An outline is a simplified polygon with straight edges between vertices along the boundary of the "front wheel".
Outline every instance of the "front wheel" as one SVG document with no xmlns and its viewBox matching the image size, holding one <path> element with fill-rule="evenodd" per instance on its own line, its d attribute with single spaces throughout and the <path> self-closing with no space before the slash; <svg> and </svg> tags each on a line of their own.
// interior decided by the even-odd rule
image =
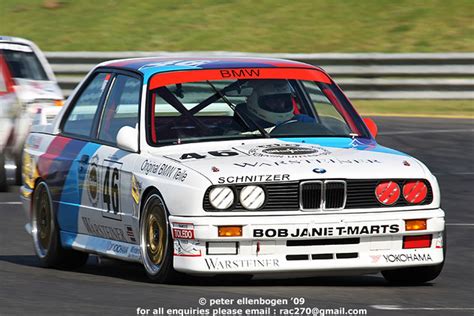
<svg viewBox="0 0 474 316">
<path fill-rule="evenodd" d="M 173 242 L 168 221 L 168 216 L 165 205 L 162 199 L 157 193 L 153 193 L 146 198 L 140 220 L 140 245 L 143 264 L 145 268 L 147 276 L 153 281 L 157 283 L 171 283 L 176 280 L 178 274 L 173 268 Z"/>
<path fill-rule="evenodd" d="M 33 194 L 32 215 L 32 231 L 34 247 L 36 254 L 39 259 L 41 266 L 45 267 L 73 269 L 83 266 L 86 262 L 88 258 L 88 254 L 70 249 L 63 248 L 60 241 L 59 230 L 57 223 L 56 217 L 53 210 L 50 193 L 48 187 L 45 182 L 40 182 L 36 187 Z"/>
</svg>

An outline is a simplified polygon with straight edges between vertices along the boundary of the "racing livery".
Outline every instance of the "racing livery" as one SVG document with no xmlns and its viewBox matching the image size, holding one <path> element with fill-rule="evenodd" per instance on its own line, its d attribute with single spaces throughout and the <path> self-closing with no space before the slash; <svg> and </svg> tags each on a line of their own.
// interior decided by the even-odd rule
<svg viewBox="0 0 474 316">
<path fill-rule="evenodd" d="M 74 268 L 85 264 L 89 253 L 142 263 L 149 277 L 156 282 L 171 282 L 181 273 L 201 275 L 282 273 L 312 275 L 366 274 L 380 272 L 390 282 L 417 283 L 433 280 L 441 272 L 445 255 L 444 235 L 445 225 L 437 180 L 421 162 L 403 153 L 379 145 L 375 140 L 377 128 L 372 119 L 362 119 L 332 79 L 320 68 L 297 62 L 275 59 L 227 58 L 192 59 L 143 58 L 106 62 L 95 67 L 81 83 L 53 123 L 35 127 L 28 137 L 23 154 L 23 183 L 21 195 L 28 220 L 26 227 L 32 236 L 36 253 L 44 266 Z"/>
</svg>

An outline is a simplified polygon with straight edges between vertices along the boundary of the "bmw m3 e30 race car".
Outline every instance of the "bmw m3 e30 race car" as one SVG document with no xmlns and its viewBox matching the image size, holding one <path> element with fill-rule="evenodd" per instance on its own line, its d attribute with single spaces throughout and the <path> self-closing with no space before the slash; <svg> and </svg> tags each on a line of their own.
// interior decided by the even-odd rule
<svg viewBox="0 0 474 316">
<path fill-rule="evenodd" d="M 89 73 L 52 124 L 35 127 L 28 137 L 24 151 L 22 198 L 28 219 L 27 229 L 32 235 L 37 256 L 43 266 L 74 268 L 85 264 L 89 253 L 142 263 L 148 276 L 156 282 L 170 282 L 182 273 L 201 275 L 234 274 L 317 275 L 381 273 L 389 282 L 424 283 L 439 276 L 444 262 L 444 213 L 440 208 L 440 194 L 437 180 L 421 162 L 403 153 L 380 146 L 374 139 L 377 129 L 373 121 L 361 118 L 333 80 L 320 68 L 297 62 L 273 59 L 228 58 L 188 59 L 145 58 L 114 61 L 100 64 Z"/>
</svg>

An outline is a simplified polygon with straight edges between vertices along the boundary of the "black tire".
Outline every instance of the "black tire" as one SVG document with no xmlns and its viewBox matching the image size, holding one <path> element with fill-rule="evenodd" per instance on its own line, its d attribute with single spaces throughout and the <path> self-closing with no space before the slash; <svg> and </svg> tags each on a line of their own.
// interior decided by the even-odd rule
<svg viewBox="0 0 474 316">
<path fill-rule="evenodd" d="M 147 275 L 152 282 L 159 283 L 174 283 L 181 279 L 181 274 L 175 271 L 173 267 L 173 250 L 174 246 L 169 223 L 167 210 L 162 198 L 157 192 L 153 192 L 145 198 L 140 219 L 140 246 L 143 264 Z"/>
<path fill-rule="evenodd" d="M 443 234 L 443 262 L 437 265 L 430 266 L 416 267 L 382 271 L 382 274 L 385 280 L 393 284 L 406 285 L 415 285 L 425 283 L 433 280 L 437 278 L 440 274 L 443 268 L 446 259 L 447 245 L 447 239 L 446 228 Z"/>
<path fill-rule="evenodd" d="M 34 190 L 32 208 L 32 233 L 35 252 L 40 261 L 40 265 L 47 268 L 75 269 L 84 265 L 87 261 L 88 257 L 88 253 L 80 252 L 75 250 L 63 248 L 61 245 L 57 220 L 52 206 L 50 192 L 45 182 L 39 182 Z"/>
<path fill-rule="evenodd" d="M 5 158 L 3 153 L 1 153 L 0 156 L 0 192 L 7 192 L 8 190 L 8 186 L 6 173 L 5 166 Z"/>
</svg>

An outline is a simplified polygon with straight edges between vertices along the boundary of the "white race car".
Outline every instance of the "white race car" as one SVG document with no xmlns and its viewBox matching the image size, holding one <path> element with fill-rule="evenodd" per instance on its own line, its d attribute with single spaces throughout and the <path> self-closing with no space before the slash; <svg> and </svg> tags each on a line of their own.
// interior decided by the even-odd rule
<svg viewBox="0 0 474 316">
<path fill-rule="evenodd" d="M 380 273 L 390 282 L 417 283 L 433 280 L 441 272 L 445 255 L 445 223 L 437 180 L 421 162 L 403 153 L 380 146 L 375 142 L 376 126 L 370 119 L 362 119 L 332 79 L 320 68 L 287 60 L 236 58 L 182 59 L 146 58 L 114 61 L 100 64 L 88 74 L 53 123 L 35 128 L 28 137 L 24 152 L 22 197 L 28 220 L 26 227 L 33 237 L 35 251 L 43 266 L 75 268 L 85 264 L 89 253 L 143 263 L 148 277 L 157 282 L 171 282 L 182 273 L 201 275 L 233 274 L 320 275 Z"/>
<path fill-rule="evenodd" d="M 23 146 L 32 124 L 41 122 L 33 122 L 32 117 L 39 111 L 43 111 L 43 119 L 50 123 L 59 112 L 63 103 L 63 96 L 52 70 L 44 55 L 38 47 L 32 42 L 21 38 L 4 36 L 0 36 L 0 192 L 7 190 L 8 179 L 17 184 L 21 184 L 21 157 Z"/>
</svg>

